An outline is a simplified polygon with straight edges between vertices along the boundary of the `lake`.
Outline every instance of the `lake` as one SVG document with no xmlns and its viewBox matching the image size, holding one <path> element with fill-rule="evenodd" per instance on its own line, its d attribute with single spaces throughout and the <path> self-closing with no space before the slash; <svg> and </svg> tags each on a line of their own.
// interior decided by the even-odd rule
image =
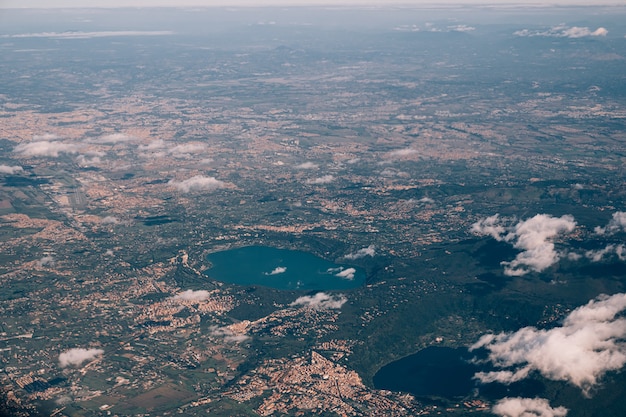
<svg viewBox="0 0 626 417">
<path fill-rule="evenodd" d="M 247 286 L 258 285 L 284 290 L 337 290 L 355 288 L 363 285 L 365 281 L 365 274 L 364 269 L 345 264 L 336 264 L 306 252 L 262 246 L 248 246 L 207 254 L 207 260 L 213 265 L 205 272 L 210 278 L 223 282 Z"/>
<path fill-rule="evenodd" d="M 481 351 L 469 352 L 467 348 L 453 348 L 437 346 L 432 346 L 393 362 L 383 367 L 373 376 L 374 388 L 395 391 L 407 392 L 419 397 L 443 397 L 451 400 L 460 397 L 472 396 L 479 391 L 481 396 L 492 399 L 497 399 L 506 396 L 513 396 L 532 397 L 541 395 L 545 388 L 541 380 L 531 378 L 508 385 L 503 385 L 498 383 L 480 384 L 473 377 L 476 372 L 495 370 L 491 365 L 471 363 L 471 359 L 477 356 L 484 358 L 487 352 Z"/>
</svg>

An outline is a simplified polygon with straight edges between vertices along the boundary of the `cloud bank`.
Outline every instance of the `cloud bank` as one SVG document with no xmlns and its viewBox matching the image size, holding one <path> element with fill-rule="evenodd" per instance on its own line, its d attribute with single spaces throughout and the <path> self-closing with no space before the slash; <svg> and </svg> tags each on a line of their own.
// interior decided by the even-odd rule
<svg viewBox="0 0 626 417">
<path fill-rule="evenodd" d="M 576 27 L 578 26 L 569 27 L 565 25 L 559 25 L 543 30 L 533 30 L 525 29 L 517 31 L 513 33 L 515 36 L 526 37 L 560 37 L 571 38 L 594 37 L 602 37 L 608 35 L 608 30 L 602 27 L 600 27 L 593 31 L 587 27 Z"/>
<path fill-rule="evenodd" d="M 295 307 L 301 306 L 306 307 L 314 309 L 322 310 L 329 309 L 340 309 L 347 300 L 346 296 L 340 295 L 331 295 L 323 292 L 319 292 L 313 296 L 303 296 L 298 298 L 289 305 Z"/>
<path fill-rule="evenodd" d="M 561 254 L 555 250 L 553 240 L 562 234 L 572 232 L 577 225 L 572 216 L 567 215 L 557 218 L 544 214 L 540 214 L 524 221 L 520 221 L 514 225 L 507 225 L 497 214 L 473 223 L 471 230 L 474 234 L 490 236 L 499 241 L 510 243 L 516 248 L 522 250 L 512 262 L 501 262 L 505 267 L 505 274 L 511 276 L 523 276 L 531 271 L 540 272 L 559 261 Z"/>
<path fill-rule="evenodd" d="M 508 384 L 527 378 L 532 372 L 539 372 L 543 377 L 553 380 L 565 381 L 579 387 L 586 396 L 606 372 L 621 369 L 626 363 L 626 319 L 620 316 L 626 308 L 626 293 L 619 293 L 612 296 L 603 295 L 572 311 L 565 319 L 562 326 L 546 330 L 541 330 L 534 327 L 525 327 L 513 333 L 488 334 L 481 337 L 469 350 L 484 348 L 489 352 L 488 360 L 502 370 L 476 373 L 475 378 L 484 383 L 497 382 Z"/>
<path fill-rule="evenodd" d="M 367 246 L 369 247 L 363 248 L 353 253 L 348 254 L 344 256 L 344 258 L 350 260 L 354 260 L 366 257 L 367 256 L 374 257 L 375 255 L 375 247 L 376 246 L 372 245 Z"/>
<path fill-rule="evenodd" d="M 73 348 L 61 353 L 58 358 L 60 367 L 64 368 L 68 366 L 77 366 L 81 364 L 86 361 L 92 360 L 101 355 L 105 352 L 101 349 L 95 349 Z"/>
<path fill-rule="evenodd" d="M 505 398 L 497 402 L 492 409 L 492 412 L 497 415 L 503 417 L 566 417 L 568 410 L 563 407 L 552 408 L 549 404 L 547 400 L 537 398 L 533 399 L 516 397 L 518 398 Z"/>
<path fill-rule="evenodd" d="M 224 187 L 225 183 L 213 177 L 208 177 L 200 175 L 197 175 L 186 180 L 180 182 L 173 180 L 169 180 L 168 184 L 173 186 L 183 193 L 187 193 L 193 191 L 211 191 L 219 189 Z"/>
</svg>

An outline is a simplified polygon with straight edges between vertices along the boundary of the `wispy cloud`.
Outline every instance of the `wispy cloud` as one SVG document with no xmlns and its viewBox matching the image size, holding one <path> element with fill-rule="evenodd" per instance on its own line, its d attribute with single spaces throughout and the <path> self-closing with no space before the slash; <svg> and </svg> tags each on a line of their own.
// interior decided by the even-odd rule
<svg viewBox="0 0 626 417">
<path fill-rule="evenodd" d="M 93 31 L 89 32 L 77 31 L 68 31 L 66 32 L 44 32 L 28 33 L 5 35 L 0 36 L 0 38 L 42 38 L 65 39 L 82 39 L 108 37 L 135 36 L 165 36 L 175 34 L 171 31 Z"/>
<path fill-rule="evenodd" d="M 288 270 L 287 269 L 286 267 L 280 267 L 280 266 L 275 268 L 270 272 L 266 272 L 265 275 L 276 275 L 284 273 Z"/>
<path fill-rule="evenodd" d="M 133 136 L 122 133 L 113 133 L 115 134 L 110 134 L 98 137 L 99 138 L 89 138 L 85 140 L 85 142 L 99 144 L 115 144 L 128 142 L 133 141 L 138 139 Z"/>
<path fill-rule="evenodd" d="M 366 257 L 367 256 L 374 257 L 375 255 L 375 246 L 373 245 L 369 245 L 368 247 L 360 249 L 354 253 L 350 253 L 344 256 L 344 258 L 350 260 L 354 260 Z"/>
<path fill-rule="evenodd" d="M 209 329 L 212 336 L 221 337 L 227 342 L 241 343 L 250 339 L 250 336 L 240 332 L 236 332 L 230 327 L 220 327 L 214 326 Z"/>
<path fill-rule="evenodd" d="M 101 349 L 95 349 L 73 348 L 61 353 L 58 358 L 60 367 L 64 368 L 68 366 L 77 366 L 85 362 L 93 359 L 104 354 L 104 351 Z"/>
<path fill-rule="evenodd" d="M 405 149 L 400 149 L 388 152 L 383 155 L 384 160 L 388 162 L 399 160 L 412 159 L 420 154 L 417 150 L 410 148 L 403 148 Z"/>
<path fill-rule="evenodd" d="M 618 245 L 612 244 L 608 244 L 605 248 L 598 250 L 592 250 L 585 252 L 585 256 L 589 259 L 594 262 L 599 262 L 605 258 L 605 257 L 609 257 L 614 254 L 622 261 L 626 260 L 626 248 L 623 243 Z"/>
<path fill-rule="evenodd" d="M 94 151 L 90 151 L 82 155 L 78 155 L 76 158 L 76 162 L 81 165 L 86 166 L 91 166 L 99 164 L 103 161 L 100 159 L 106 155 L 106 152 Z"/>
<path fill-rule="evenodd" d="M 457 25 L 449 26 L 446 28 L 451 31 L 458 32 L 471 32 L 476 30 L 476 28 L 475 27 L 462 24 Z"/>
<path fill-rule="evenodd" d="M 528 398 L 505 398 L 500 400 L 493 406 L 492 411 L 495 414 L 502 417 L 565 417 L 569 411 L 562 406 L 554 408 L 550 406 L 549 402 L 545 399 L 537 398 L 532 399 Z"/>
<path fill-rule="evenodd" d="M 601 235 L 611 235 L 617 233 L 621 231 L 626 231 L 626 212 L 616 212 L 612 214 L 612 218 L 606 227 L 599 227 L 599 226 L 594 229 L 595 233 Z"/>
<path fill-rule="evenodd" d="M 206 145 L 199 143 L 188 143 L 173 145 L 160 139 L 156 139 L 145 145 L 139 145 L 137 148 L 140 157 L 147 158 L 156 158 L 168 156 L 171 156 L 178 159 L 189 158 L 205 152 L 207 148 Z"/>
<path fill-rule="evenodd" d="M 53 257 L 49 255 L 45 256 L 44 256 L 37 261 L 37 265 L 40 267 L 46 266 L 50 266 L 54 265 L 54 261 L 55 262 Z"/>
<path fill-rule="evenodd" d="M 58 135 L 53 133 L 43 133 L 45 134 L 38 135 L 34 135 L 33 137 L 34 141 L 53 141 L 61 139 L 62 138 Z"/>
<path fill-rule="evenodd" d="M 523 29 L 512 33 L 516 36 L 525 37 L 562 37 L 571 38 L 594 37 L 605 36 L 608 34 L 608 30 L 602 27 L 597 28 L 596 30 L 592 30 L 587 27 L 580 27 L 574 26 L 570 27 L 565 25 L 557 25 L 548 29 L 536 30 Z"/>
<path fill-rule="evenodd" d="M 119 223 L 119 221 L 116 217 L 112 216 L 106 216 L 102 218 L 101 221 L 104 224 L 115 224 Z"/>
<path fill-rule="evenodd" d="M 173 186 L 183 193 L 187 193 L 193 191 L 211 191 L 219 189 L 225 187 L 225 183 L 213 177 L 208 177 L 200 175 L 195 176 L 190 178 L 179 182 L 174 180 L 169 181 L 169 185 Z"/>
<path fill-rule="evenodd" d="M 340 295 L 332 295 L 322 292 L 320 292 L 312 296 L 303 296 L 298 298 L 293 302 L 289 305 L 292 306 L 297 307 L 301 306 L 310 308 L 323 310 L 326 309 L 340 309 L 347 300 L 346 296 Z"/>
<path fill-rule="evenodd" d="M 53 142 L 44 140 L 42 141 L 38 141 L 20 144 L 15 147 L 13 152 L 22 156 L 31 156 L 58 157 L 61 153 L 71 154 L 75 154 L 79 152 L 82 147 L 78 144 L 74 144 L 61 142 Z"/>
<path fill-rule="evenodd" d="M 187 158 L 193 156 L 206 150 L 206 146 L 202 144 L 190 143 L 186 143 L 188 144 L 183 144 L 177 145 L 168 150 L 168 153 L 176 158 Z"/>
<path fill-rule="evenodd" d="M 514 225 L 502 224 L 507 221 L 495 215 L 481 220 L 472 225 L 471 231 L 476 234 L 490 236 L 497 240 L 510 243 L 516 248 L 522 250 L 512 262 L 501 262 L 505 267 L 505 274 L 511 276 L 519 276 L 527 274 L 531 271 L 540 272 L 559 261 L 561 254 L 556 251 L 553 240 L 560 235 L 574 231 L 576 223 L 571 215 L 565 215 L 559 218 L 544 214 L 540 214 L 524 221 L 520 221 Z"/>
<path fill-rule="evenodd" d="M 444 33 L 453 32 L 471 32 L 477 29 L 474 27 L 462 24 L 456 25 L 449 25 L 444 28 L 435 26 L 431 23 L 426 23 L 422 28 L 416 24 L 395 26 L 394 30 L 404 32 L 446 32 Z"/>
<path fill-rule="evenodd" d="M 306 180 L 308 184 L 319 185 L 328 184 L 334 181 L 335 179 L 333 175 L 324 175 L 324 176 L 313 179 Z"/>
<path fill-rule="evenodd" d="M 528 326 L 513 333 L 488 334 L 481 337 L 469 350 L 484 348 L 489 352 L 488 360 L 501 370 L 477 373 L 475 377 L 484 383 L 497 382 L 508 384 L 525 379 L 533 372 L 538 372 L 546 378 L 553 380 L 566 381 L 578 387 L 587 395 L 606 372 L 618 370 L 626 364 L 626 319 L 621 315 L 626 308 L 626 293 L 621 293 L 611 296 L 601 296 L 574 310 L 564 320 L 562 326 L 546 330 Z"/>
<path fill-rule="evenodd" d="M 161 139 L 156 139 L 145 145 L 139 145 L 137 149 L 141 152 L 157 150 L 165 148 L 167 146 L 166 142 Z"/>
<path fill-rule="evenodd" d="M 12 175 L 18 172 L 24 171 L 22 170 L 24 169 L 20 166 L 16 166 L 0 165 L 0 173 L 4 174 L 8 174 Z"/>
<path fill-rule="evenodd" d="M 320 168 L 319 167 L 319 165 L 315 163 L 311 162 L 305 162 L 295 166 L 296 169 L 308 170 L 312 170 Z"/>
</svg>

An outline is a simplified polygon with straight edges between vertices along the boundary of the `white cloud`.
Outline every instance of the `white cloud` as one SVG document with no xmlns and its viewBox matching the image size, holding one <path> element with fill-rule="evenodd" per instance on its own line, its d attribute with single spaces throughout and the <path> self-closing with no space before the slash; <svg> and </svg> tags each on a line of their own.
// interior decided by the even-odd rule
<svg viewBox="0 0 626 417">
<path fill-rule="evenodd" d="M 555 246 L 552 240 L 562 234 L 572 232 L 577 225 L 572 216 L 567 215 L 557 218 L 544 214 L 537 215 L 527 220 L 519 222 L 513 226 L 503 226 L 500 217 L 496 214 L 473 224 L 471 230 L 475 234 L 492 236 L 496 240 L 512 243 L 515 248 L 522 250 L 512 262 L 501 262 L 505 267 L 505 274 L 511 276 L 519 276 L 524 275 L 531 271 L 540 272 L 554 264 L 560 259 L 561 255 L 555 250 Z"/>
<path fill-rule="evenodd" d="M 139 145 L 137 148 L 140 157 L 154 159 L 168 156 L 168 155 L 179 159 L 192 157 L 198 154 L 202 154 L 207 149 L 206 145 L 199 143 L 185 143 L 171 146 L 166 142 L 161 139 L 157 139 L 150 142 L 150 143 L 143 145 Z M 205 158 L 202 163 L 206 163 L 212 161 Z"/>
<path fill-rule="evenodd" d="M 488 334 L 481 337 L 469 350 L 484 348 L 489 351 L 488 359 L 497 367 L 504 370 L 477 373 L 475 377 L 485 383 L 493 382 L 510 383 L 524 379 L 532 372 L 536 371 L 546 378 L 553 380 L 566 381 L 578 387 L 587 395 L 605 373 L 621 369 L 626 363 L 626 318 L 618 316 L 626 309 L 626 293 L 620 293 L 612 296 L 601 296 L 572 311 L 563 322 L 562 326 L 546 330 L 529 327 L 523 328 L 513 333 Z"/>
<path fill-rule="evenodd" d="M 517 398 L 505 398 L 500 400 L 493 406 L 492 411 L 495 414 L 502 417 L 565 417 L 568 411 L 565 407 L 561 407 L 552 408 L 546 399 L 536 398 L 532 399 L 528 398 Z"/>
<path fill-rule="evenodd" d="M 275 275 L 285 273 L 287 269 L 286 267 L 279 267 L 281 266 L 277 267 L 270 272 L 269 273 L 265 273 L 265 275 Z"/>
<path fill-rule="evenodd" d="M 293 302 L 289 305 L 295 307 L 299 306 L 303 306 L 315 309 L 338 309 L 342 307 L 345 302 L 347 302 L 347 298 L 342 295 L 331 295 L 323 292 L 319 292 L 313 296 L 303 296 L 298 298 Z"/>
<path fill-rule="evenodd" d="M 186 158 L 198 153 L 202 152 L 206 150 L 206 146 L 201 144 L 186 143 L 188 144 L 183 144 L 177 145 L 167 151 L 172 155 L 177 158 Z"/>
<path fill-rule="evenodd" d="M 333 175 L 324 175 L 324 176 L 313 179 L 307 180 L 307 183 L 310 184 L 319 185 L 324 184 L 328 184 L 334 181 L 335 179 Z"/>
<path fill-rule="evenodd" d="M 575 26 L 571 27 L 564 25 L 559 25 L 543 30 L 533 30 L 525 29 L 514 32 L 514 35 L 522 37 L 562 37 L 573 38 L 592 37 L 605 36 L 608 34 L 608 30 L 602 27 L 592 30 L 587 27 L 579 27 Z"/>
<path fill-rule="evenodd" d="M 225 187 L 225 183 L 213 177 L 208 177 L 200 175 L 195 176 L 190 178 L 179 182 L 174 180 L 170 180 L 168 184 L 169 184 L 177 188 L 180 192 L 187 193 L 193 191 L 198 191 L 202 190 L 207 191 L 211 191 Z"/>
<path fill-rule="evenodd" d="M 500 224 L 501 221 L 498 213 L 494 215 L 480 220 L 472 225 L 471 232 L 475 234 L 482 235 L 490 236 L 499 241 L 503 240 L 506 233 L 505 227 Z"/>
<path fill-rule="evenodd" d="M 341 271 L 334 275 L 336 276 L 345 279 L 349 280 L 353 280 L 355 276 L 356 270 L 355 268 L 348 268 L 346 269 Z"/>
<path fill-rule="evenodd" d="M 311 170 L 320 168 L 319 167 L 319 165 L 315 163 L 311 162 L 305 162 L 295 166 L 296 169 Z"/>
<path fill-rule="evenodd" d="M 392 151 L 389 152 L 384 155 L 385 159 L 392 160 L 405 159 L 414 156 L 418 154 L 418 151 L 414 149 L 410 148 L 406 148 L 404 149 L 400 149 Z"/>
<path fill-rule="evenodd" d="M 23 143 L 18 145 L 14 148 L 14 152 L 23 156 L 40 156 L 57 157 L 62 153 L 73 154 L 77 153 L 81 148 L 81 146 L 77 144 L 72 144 L 60 142 L 52 142 L 43 140 L 45 141 L 38 141 L 27 143 Z"/>
<path fill-rule="evenodd" d="M 186 290 L 172 297 L 173 300 L 180 301 L 196 301 L 198 302 L 207 300 L 210 296 L 210 292 L 205 290 Z"/>
<path fill-rule="evenodd" d="M 119 221 L 116 217 L 112 216 L 106 216 L 100 221 L 104 224 L 115 224 L 119 223 Z"/>
<path fill-rule="evenodd" d="M 594 229 L 595 233 L 601 235 L 609 234 L 614 234 L 621 231 L 626 231 L 626 212 L 616 212 L 612 214 L 612 218 L 606 227 L 597 227 Z"/>
<path fill-rule="evenodd" d="M 0 173 L 5 174 L 9 174 L 11 175 L 24 170 L 21 166 L 16 166 L 0 165 Z"/>
<path fill-rule="evenodd" d="M 375 246 L 373 245 L 369 245 L 368 247 L 360 249 L 357 251 L 353 253 L 348 254 L 344 256 L 345 259 L 352 260 L 363 258 L 367 256 L 374 257 L 375 255 Z"/>
<path fill-rule="evenodd" d="M 74 348 L 61 353 L 58 358 L 60 366 L 63 368 L 72 365 L 78 366 L 84 362 L 94 359 L 99 356 L 100 356 L 105 352 L 101 349 L 94 349 Z"/>
<path fill-rule="evenodd" d="M 589 259 L 594 262 L 599 262 L 605 257 L 614 254 L 622 261 L 626 260 L 626 247 L 622 244 L 617 245 L 609 244 L 605 248 L 598 250 L 592 250 L 585 252 L 585 256 Z"/>
</svg>

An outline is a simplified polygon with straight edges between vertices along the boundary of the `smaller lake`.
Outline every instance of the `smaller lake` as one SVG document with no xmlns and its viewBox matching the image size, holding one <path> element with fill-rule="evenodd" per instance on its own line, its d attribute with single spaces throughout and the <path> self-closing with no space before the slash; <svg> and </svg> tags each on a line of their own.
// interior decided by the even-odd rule
<svg viewBox="0 0 626 417">
<path fill-rule="evenodd" d="M 451 400 L 460 397 L 472 396 L 478 388 L 481 395 L 487 398 L 497 399 L 506 396 L 534 397 L 542 394 L 545 388 L 542 382 L 536 379 L 530 379 L 507 385 L 497 383 L 483 384 L 478 383 L 473 377 L 478 371 L 494 371 L 493 367 L 487 364 L 475 364 L 471 360 L 477 356 L 484 359 L 486 352 L 482 351 L 470 352 L 465 348 L 453 348 L 437 346 L 431 346 L 420 351 L 415 354 L 402 358 L 383 367 L 373 376 L 374 388 L 395 391 L 407 392 L 419 397 L 443 397 Z"/>
<path fill-rule="evenodd" d="M 207 259 L 213 266 L 205 272 L 211 278 L 223 282 L 241 285 L 259 285 L 284 290 L 335 290 L 355 288 L 363 285 L 365 281 L 365 272 L 360 268 L 344 264 L 336 264 L 306 252 L 262 246 L 247 246 L 239 248 L 212 253 L 207 255 Z"/>
</svg>

